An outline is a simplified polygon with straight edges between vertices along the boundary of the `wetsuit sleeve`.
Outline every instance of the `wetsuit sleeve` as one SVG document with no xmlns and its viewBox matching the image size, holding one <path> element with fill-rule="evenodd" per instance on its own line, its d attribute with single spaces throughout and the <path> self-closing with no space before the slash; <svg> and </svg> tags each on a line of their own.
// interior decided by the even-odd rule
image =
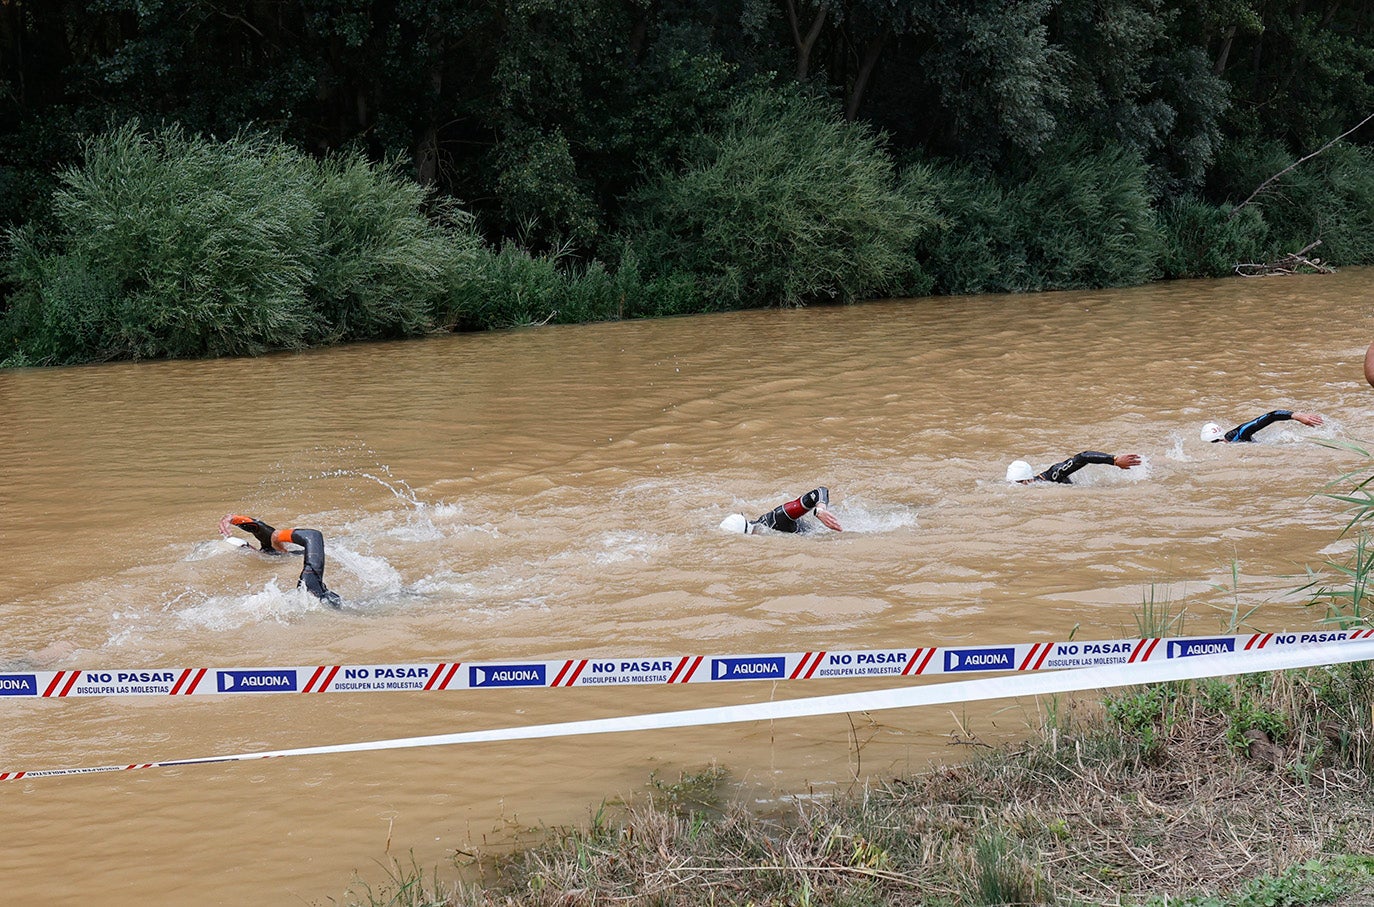
<svg viewBox="0 0 1374 907">
<path fill-rule="evenodd" d="M 1111 454 L 1095 451 L 1084 451 L 1050 467 L 1035 477 L 1036 481 L 1048 481 L 1066 484 L 1071 484 L 1070 476 L 1085 466 L 1091 464 L 1113 464 L 1115 458 Z"/>
<path fill-rule="evenodd" d="M 276 529 L 261 521 L 245 516 L 235 515 L 230 520 L 231 524 L 255 537 L 258 541 L 262 551 L 273 551 L 272 539 Z"/>
<path fill-rule="evenodd" d="M 1286 410 L 1274 410 L 1241 425 L 1233 429 L 1224 436 L 1226 442 L 1251 442 L 1255 434 L 1264 428 L 1278 421 L 1288 420 L 1292 418 L 1292 411 Z"/>
<path fill-rule="evenodd" d="M 780 532 L 795 533 L 800 527 L 798 521 L 815 509 L 818 504 L 828 504 L 829 500 L 828 488 L 823 486 L 812 490 L 798 498 L 777 507 L 752 522 Z"/>
</svg>

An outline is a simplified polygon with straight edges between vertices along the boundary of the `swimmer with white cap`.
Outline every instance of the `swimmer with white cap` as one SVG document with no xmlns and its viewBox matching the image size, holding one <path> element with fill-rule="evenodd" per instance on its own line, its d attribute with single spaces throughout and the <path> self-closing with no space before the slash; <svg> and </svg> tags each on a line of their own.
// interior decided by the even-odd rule
<svg viewBox="0 0 1374 907">
<path fill-rule="evenodd" d="M 786 533 L 809 532 L 811 524 L 802 520 L 811 513 L 825 526 L 834 531 L 842 531 L 841 524 L 828 509 L 829 491 L 827 487 L 821 486 L 792 501 L 786 502 L 754 520 L 749 520 L 742 514 L 732 514 L 721 523 L 721 528 L 731 532 L 750 534 L 757 532 L 760 527 Z"/>
<path fill-rule="evenodd" d="M 1278 421 L 1293 420 L 1310 427 L 1322 426 L 1324 420 L 1320 415 L 1286 410 L 1274 410 L 1247 422 L 1227 432 L 1214 422 L 1210 422 L 1203 426 L 1200 433 L 1201 440 L 1208 443 L 1226 442 L 1230 443 L 1253 442 L 1255 433 Z"/>
<path fill-rule="evenodd" d="M 1007 483 L 1020 484 L 1030 484 L 1036 482 L 1053 482 L 1063 484 L 1072 484 L 1070 476 L 1085 466 L 1091 464 L 1113 465 L 1121 469 L 1128 469 L 1141 464 L 1141 458 L 1136 454 L 1114 455 L 1096 451 L 1083 451 L 1036 474 L 1030 464 L 1021 460 L 1015 461 L 1008 466 L 1006 477 Z"/>
</svg>

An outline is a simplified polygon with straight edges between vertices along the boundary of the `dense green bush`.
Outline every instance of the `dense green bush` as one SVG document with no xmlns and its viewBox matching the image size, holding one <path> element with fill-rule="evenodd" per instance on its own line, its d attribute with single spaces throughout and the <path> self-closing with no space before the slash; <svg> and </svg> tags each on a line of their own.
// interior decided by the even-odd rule
<svg viewBox="0 0 1374 907">
<path fill-rule="evenodd" d="M 695 281 L 681 273 L 652 278 L 642 275 L 632 252 L 627 251 L 614 272 L 599 262 L 576 268 L 563 253 L 534 255 L 510 243 L 497 252 L 481 251 L 451 285 L 441 322 L 457 330 L 486 330 L 545 323 L 581 323 L 591 321 L 684 314 L 702 311 L 701 296 Z"/>
<path fill-rule="evenodd" d="M 420 210 L 427 197 L 420 185 L 354 156 L 319 163 L 276 141 L 244 135 L 224 142 L 190 136 L 175 127 L 148 134 L 132 123 L 86 142 L 83 166 L 65 171 L 52 202 L 54 229 L 43 235 L 31 229 L 11 233 L 6 278 L 18 288 L 0 326 L 5 358 L 12 363 L 66 363 L 112 359 L 241 355 L 342 339 L 395 337 L 428 329 L 451 283 L 479 245 L 469 231 L 433 223 Z"/>
<path fill-rule="evenodd" d="M 1146 183 L 1146 168 L 1135 156 L 1115 150 L 1092 153 L 1077 143 L 1067 143 L 1042 156 L 1014 181 L 1005 183 L 975 170 L 947 164 L 932 168 L 920 165 L 908 169 L 906 198 L 922 193 L 933 200 L 933 219 L 940 224 L 932 239 L 917 252 L 938 293 L 1011 292 L 1130 285 L 1147 281 L 1157 274 L 1160 237 Z"/>
<path fill-rule="evenodd" d="M 1147 169 L 1137 156 L 1113 149 L 1093 153 L 1077 141 L 1062 144 L 1041 157 L 1027 179 L 1011 193 L 1013 221 L 1019 225 L 1020 239 L 1025 249 L 1029 284 L 1024 289 L 1074 289 L 1141 284 L 1155 277 L 1160 240 L 1147 185 Z"/>
<path fill-rule="evenodd" d="M 379 168 L 358 156 L 329 159 L 315 166 L 319 176 L 311 184 L 311 195 L 318 212 L 320 243 L 309 294 L 319 316 L 311 342 L 399 337 L 428 330 L 457 276 L 472 268 L 482 246 L 453 206 L 438 206 L 436 223 L 420 213 L 429 201 L 427 190 L 392 167 Z"/>
<path fill-rule="evenodd" d="M 1252 207 L 1243 209 L 1232 216 L 1230 206 L 1219 206 L 1188 195 L 1163 205 L 1158 215 L 1162 237 L 1160 275 L 1166 279 L 1232 276 L 1236 264 L 1263 259 L 1268 227 L 1258 209 Z"/>
<path fill-rule="evenodd" d="M 86 142 L 83 167 L 65 171 L 52 205 L 58 235 L 41 238 L 29 232 L 13 235 L 10 278 L 19 287 L 4 325 L 24 359 L 40 363 L 169 356 L 178 357 L 249 353 L 303 345 L 312 329 L 305 293 L 319 240 L 316 212 L 310 201 L 309 172 L 298 153 L 254 137 L 215 142 L 191 138 L 175 127 L 152 136 L 129 124 Z"/>
<path fill-rule="evenodd" d="M 896 290 L 908 266 L 905 256 L 920 227 L 897 190 L 893 164 L 868 127 L 843 123 L 825 103 L 787 92 L 754 91 L 732 107 L 725 128 L 704 137 L 679 170 L 658 170 L 627 204 L 627 232 L 645 270 L 661 277 L 678 271 L 699 281 L 706 308 L 802 304 L 818 300 L 851 300 Z"/>
<path fill-rule="evenodd" d="M 945 164 L 932 169 L 928 178 L 907 183 L 909 187 L 918 186 L 930 195 L 939 224 L 930 241 L 916 251 L 931 279 L 935 293 L 962 294 L 1024 290 L 1029 280 L 1024 246 L 1018 241 L 1010 197 L 993 178 L 982 176 L 970 169 Z"/>
</svg>

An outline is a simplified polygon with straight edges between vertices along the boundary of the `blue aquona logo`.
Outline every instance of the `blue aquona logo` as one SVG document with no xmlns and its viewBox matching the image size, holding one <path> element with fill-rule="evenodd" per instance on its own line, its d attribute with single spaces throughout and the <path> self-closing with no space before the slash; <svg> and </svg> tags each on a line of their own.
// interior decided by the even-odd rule
<svg viewBox="0 0 1374 907">
<path fill-rule="evenodd" d="M 295 670 L 286 669 L 273 670 L 217 670 L 217 688 L 219 692 L 240 693 L 269 692 L 294 692 L 297 688 L 297 675 Z"/>
<path fill-rule="evenodd" d="M 1015 655 L 1014 647 L 948 650 L 945 651 L 944 668 L 945 672 L 1008 670 L 1014 669 Z"/>
</svg>

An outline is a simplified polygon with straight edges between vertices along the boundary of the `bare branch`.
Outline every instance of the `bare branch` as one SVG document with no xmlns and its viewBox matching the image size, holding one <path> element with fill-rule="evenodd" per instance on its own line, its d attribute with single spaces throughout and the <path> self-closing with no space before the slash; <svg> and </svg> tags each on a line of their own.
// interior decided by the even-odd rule
<svg viewBox="0 0 1374 907">
<path fill-rule="evenodd" d="M 1296 161 L 1266 180 L 1244 201 L 1233 209 L 1228 216 L 1228 220 L 1235 217 L 1238 212 L 1247 205 L 1269 185 L 1304 162 L 1319 155 L 1343 139 L 1359 129 L 1374 118 L 1374 113 L 1372 113 L 1355 126 L 1330 141 L 1316 151 Z"/>
</svg>

